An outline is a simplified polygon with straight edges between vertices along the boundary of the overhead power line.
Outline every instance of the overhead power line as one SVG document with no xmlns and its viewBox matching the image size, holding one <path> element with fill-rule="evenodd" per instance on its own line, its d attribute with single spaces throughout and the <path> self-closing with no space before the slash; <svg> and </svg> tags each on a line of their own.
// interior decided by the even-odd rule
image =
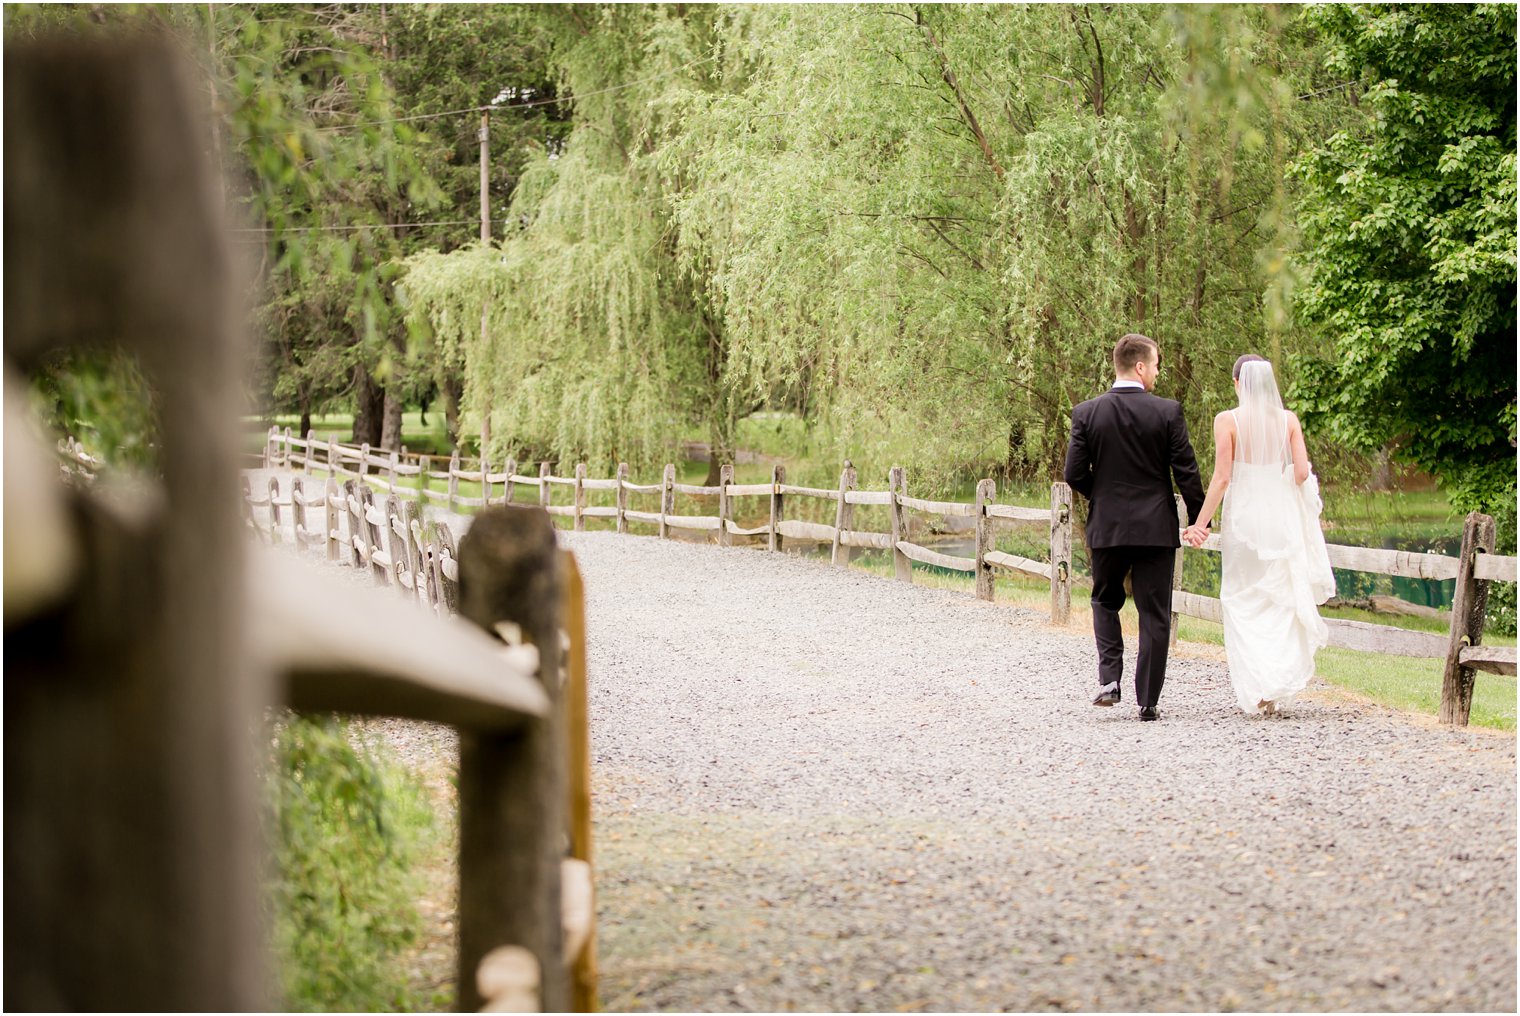
<svg viewBox="0 0 1520 1016">
<path fill-rule="evenodd" d="M 229 232 L 241 234 L 262 234 L 325 231 L 353 231 L 369 229 L 392 229 L 458 225 L 477 223 L 478 219 L 420 222 L 356 224 L 294 227 L 251 227 L 231 228 Z M 506 221 L 504 218 L 495 221 Z"/>
<path fill-rule="evenodd" d="M 715 56 L 694 60 L 671 70 L 645 78 L 626 82 L 587 92 L 529 101 L 506 106 L 490 104 L 441 112 L 316 127 L 310 128 L 311 132 L 324 133 L 336 132 L 370 126 L 381 126 L 395 123 L 410 122 L 500 110 L 511 111 L 572 102 L 582 99 L 613 92 L 663 79 L 697 66 L 713 62 L 719 58 Z M 270 134 L 248 136 L 244 141 L 268 139 L 277 136 Z"/>
</svg>

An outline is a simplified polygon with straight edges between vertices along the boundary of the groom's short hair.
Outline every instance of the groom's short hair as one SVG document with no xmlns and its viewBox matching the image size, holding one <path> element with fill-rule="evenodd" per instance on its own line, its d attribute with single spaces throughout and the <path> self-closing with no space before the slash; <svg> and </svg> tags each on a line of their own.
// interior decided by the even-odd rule
<svg viewBox="0 0 1520 1016">
<path fill-rule="evenodd" d="M 1116 373 L 1124 374 L 1133 371 L 1136 364 L 1148 359 L 1152 351 L 1156 351 L 1159 358 L 1159 346 L 1152 338 L 1136 333 L 1125 334 L 1118 340 L 1113 352 L 1113 362 Z"/>
</svg>

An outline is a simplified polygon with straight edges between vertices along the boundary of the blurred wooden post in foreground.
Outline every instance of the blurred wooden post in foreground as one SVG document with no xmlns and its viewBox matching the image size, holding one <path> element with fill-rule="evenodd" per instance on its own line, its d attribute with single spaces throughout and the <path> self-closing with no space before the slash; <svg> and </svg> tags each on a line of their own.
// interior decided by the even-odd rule
<svg viewBox="0 0 1520 1016">
<path fill-rule="evenodd" d="M 31 370 L 55 350 L 120 348 L 137 357 L 158 393 L 162 509 L 121 516 L 79 492 L 57 488 L 58 518 L 69 528 L 81 575 L 46 603 L 11 582 L 13 543 L 7 539 L 5 711 L 4 1006 L 13 1010 L 257 1010 L 267 1008 L 260 956 L 254 741 L 250 732 L 265 698 L 242 645 L 243 584 L 236 477 L 240 353 L 233 324 L 234 291 L 220 218 L 220 192 L 205 158 L 207 121 L 192 101 L 172 45 L 140 36 L 109 41 L 59 37 L 5 48 L 4 81 L 5 292 L 4 322 L 7 369 Z"/>
<path fill-rule="evenodd" d="M 458 1007 L 477 1011 L 483 1002 L 475 977 L 482 960 L 500 946 L 521 946 L 537 957 L 541 979 L 541 1009 L 566 1012 L 569 1002 L 562 944 L 560 875 L 566 824 L 565 755 L 561 713 L 552 708 L 548 716 L 528 722 L 522 730 L 503 733 L 460 730 L 458 787 L 460 817 Z M 540 509 L 499 505 L 480 511 L 459 545 L 459 614 L 489 632 L 538 647 L 540 681 L 551 702 L 559 700 L 561 664 L 560 615 L 562 575 L 552 520 Z"/>
<path fill-rule="evenodd" d="M 592 886 L 593 854 L 592 799 L 591 794 L 592 772 L 589 733 L 589 710 L 584 583 L 573 553 L 561 550 L 564 581 L 564 603 L 562 611 L 568 642 L 566 658 L 563 710 L 568 744 L 570 825 L 570 857 L 585 866 L 585 887 Z M 571 1011 L 578 1012 L 597 1012 L 594 901 L 594 890 L 591 898 L 585 900 L 584 940 L 577 950 L 575 942 L 566 941 L 567 957 L 570 962 Z M 564 888 L 567 908 L 573 897 L 567 884 Z"/>
</svg>

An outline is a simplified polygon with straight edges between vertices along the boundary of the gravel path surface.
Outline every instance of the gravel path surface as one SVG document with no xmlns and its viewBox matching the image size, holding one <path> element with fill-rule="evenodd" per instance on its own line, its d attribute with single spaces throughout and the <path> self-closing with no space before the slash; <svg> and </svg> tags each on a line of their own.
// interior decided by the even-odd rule
<svg viewBox="0 0 1520 1016">
<path fill-rule="evenodd" d="M 1514 1010 L 1516 1006 L 1516 744 L 1513 734 L 1455 730 L 1319 692 L 1275 720 L 1240 715 L 1217 646 L 1174 653 L 1159 723 L 1141 725 L 1129 704 L 1107 711 L 1089 706 L 1096 657 L 1088 632 L 1048 627 L 1042 615 L 790 556 L 603 533 L 562 533 L 587 578 L 602 1001 L 606 1010 Z M 452 758 L 449 732 L 386 723 L 401 754 L 432 768 Z"/>
<path fill-rule="evenodd" d="M 1439 729 L 1383 709 L 1309 700 L 1279 719 L 1246 718 L 1235 709 L 1218 653 L 1173 659 L 1159 722 L 1141 725 L 1132 708 L 1092 709 L 1096 653 L 1086 632 L 1050 628 L 1040 615 L 787 556 L 599 533 L 563 534 L 587 577 L 598 829 L 603 997 L 608 1009 L 883 1010 L 1203 1009 L 1512 1010 L 1516 1007 L 1516 773 L 1513 735 Z"/>
</svg>

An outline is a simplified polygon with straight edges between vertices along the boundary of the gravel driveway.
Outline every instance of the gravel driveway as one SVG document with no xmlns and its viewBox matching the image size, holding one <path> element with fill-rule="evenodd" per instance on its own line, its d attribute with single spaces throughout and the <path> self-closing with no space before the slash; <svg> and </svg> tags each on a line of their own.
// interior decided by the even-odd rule
<svg viewBox="0 0 1520 1016">
<path fill-rule="evenodd" d="M 1412 1010 L 1514 1010 L 1516 1003 L 1516 779 L 1514 735 L 1443 729 L 1376 707 L 1335 704 L 1323 693 L 1277 719 L 1243 717 L 1234 706 L 1218 652 L 1174 658 L 1158 724 L 1140 724 L 1132 707 L 1091 708 L 1095 652 L 1085 631 L 1051 629 L 1040 615 L 789 556 L 602 533 L 563 534 L 587 577 L 604 1005 L 610 1009 L 739 1010 Z"/>
<path fill-rule="evenodd" d="M 1173 655 L 1159 723 L 1140 724 L 1130 703 L 1107 711 L 1090 707 L 1096 653 L 1085 630 L 1050 628 L 1042 615 L 791 556 L 604 533 L 562 533 L 587 577 L 602 1006 L 609 1010 L 1511 1010 L 1516 1008 L 1516 774 L 1514 734 L 1452 729 L 1319 690 L 1279 719 L 1243 717 L 1234 706 L 1218 647 L 1184 647 Z M 404 731 L 400 752 L 421 743 L 432 766 L 453 750 L 447 731 Z"/>
</svg>

